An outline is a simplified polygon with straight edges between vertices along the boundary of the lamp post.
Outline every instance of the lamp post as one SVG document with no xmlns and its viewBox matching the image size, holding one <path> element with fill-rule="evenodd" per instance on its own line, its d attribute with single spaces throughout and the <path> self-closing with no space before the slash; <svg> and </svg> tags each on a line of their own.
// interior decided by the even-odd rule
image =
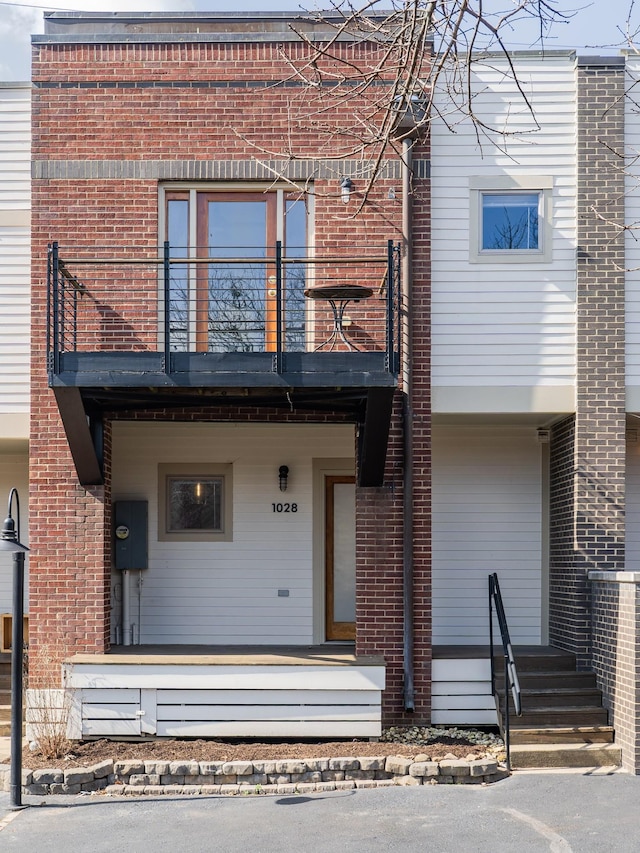
<svg viewBox="0 0 640 853">
<path fill-rule="evenodd" d="M 11 756 L 10 779 L 10 809 L 22 809 L 22 727 L 23 705 L 22 697 L 23 687 L 23 627 L 24 605 L 24 566 L 25 554 L 29 549 L 20 542 L 20 520 L 19 497 L 17 489 L 12 488 L 9 494 L 7 517 L 4 521 L 0 541 L 0 552 L 13 553 L 13 599 L 12 622 L 11 675 Z M 10 510 L 15 497 L 17 525 L 14 521 Z"/>
</svg>

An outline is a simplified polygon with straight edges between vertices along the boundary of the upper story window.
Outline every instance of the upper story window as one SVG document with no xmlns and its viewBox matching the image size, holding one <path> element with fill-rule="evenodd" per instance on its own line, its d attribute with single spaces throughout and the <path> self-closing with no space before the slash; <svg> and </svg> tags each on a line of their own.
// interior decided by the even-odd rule
<svg viewBox="0 0 640 853">
<path fill-rule="evenodd" d="M 540 246 L 539 231 L 541 193 L 520 192 L 499 193 L 481 192 L 482 233 L 481 240 L 481 251 L 538 250 Z"/>
<path fill-rule="evenodd" d="M 277 306 L 275 254 L 278 240 L 287 258 L 306 257 L 309 251 L 309 195 L 286 188 L 261 191 L 252 189 L 187 189 L 168 187 L 164 189 L 164 238 L 170 242 L 171 255 L 194 259 L 193 263 L 173 264 L 171 270 L 171 339 L 173 348 L 180 350 L 258 352 L 275 351 Z M 305 349 L 305 308 L 306 264 L 286 264 L 281 282 L 284 306 L 286 346 L 288 350 Z M 209 257 L 211 262 L 194 261 Z"/>
<path fill-rule="evenodd" d="M 484 178 L 472 178 L 470 182 L 470 261 L 477 263 L 518 263 L 547 262 L 551 261 L 552 235 L 551 226 L 552 178 L 495 176 Z"/>
</svg>

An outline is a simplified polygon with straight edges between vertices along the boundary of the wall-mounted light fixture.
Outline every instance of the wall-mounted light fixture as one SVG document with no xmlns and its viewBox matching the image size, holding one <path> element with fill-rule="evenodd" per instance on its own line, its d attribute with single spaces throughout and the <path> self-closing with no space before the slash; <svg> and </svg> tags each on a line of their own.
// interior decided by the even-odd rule
<svg viewBox="0 0 640 853">
<path fill-rule="evenodd" d="M 350 177 L 344 177 L 341 181 L 340 185 L 341 189 L 341 199 L 345 204 L 349 202 L 351 193 L 353 189 L 353 183 Z"/>
<path fill-rule="evenodd" d="M 289 470 L 288 466 L 284 465 L 279 467 L 278 480 L 279 478 L 279 489 L 283 492 L 287 490 Z"/>
</svg>

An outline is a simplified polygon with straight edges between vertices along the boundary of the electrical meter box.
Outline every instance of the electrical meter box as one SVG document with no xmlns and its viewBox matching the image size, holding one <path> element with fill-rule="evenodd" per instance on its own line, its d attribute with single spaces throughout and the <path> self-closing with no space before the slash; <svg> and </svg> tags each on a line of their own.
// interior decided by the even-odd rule
<svg viewBox="0 0 640 853">
<path fill-rule="evenodd" d="M 138 570 L 148 568 L 148 501 L 116 501 L 114 505 L 114 554 L 115 568 L 119 570 Z"/>
</svg>

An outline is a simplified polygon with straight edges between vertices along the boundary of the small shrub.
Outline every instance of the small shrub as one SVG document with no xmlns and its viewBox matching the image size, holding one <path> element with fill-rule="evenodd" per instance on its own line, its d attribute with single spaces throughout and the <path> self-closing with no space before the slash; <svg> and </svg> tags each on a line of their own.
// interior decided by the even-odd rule
<svg viewBox="0 0 640 853">
<path fill-rule="evenodd" d="M 71 702 L 69 691 L 60 685 L 60 676 L 56 677 L 56 672 L 60 672 L 60 664 L 52 649 L 44 647 L 38 651 L 38 661 L 46 675 L 40 681 L 42 687 L 28 690 L 27 726 L 27 736 L 30 742 L 36 742 L 39 754 L 48 759 L 59 759 L 70 751 L 72 746 L 67 737 L 67 731 Z"/>
</svg>

